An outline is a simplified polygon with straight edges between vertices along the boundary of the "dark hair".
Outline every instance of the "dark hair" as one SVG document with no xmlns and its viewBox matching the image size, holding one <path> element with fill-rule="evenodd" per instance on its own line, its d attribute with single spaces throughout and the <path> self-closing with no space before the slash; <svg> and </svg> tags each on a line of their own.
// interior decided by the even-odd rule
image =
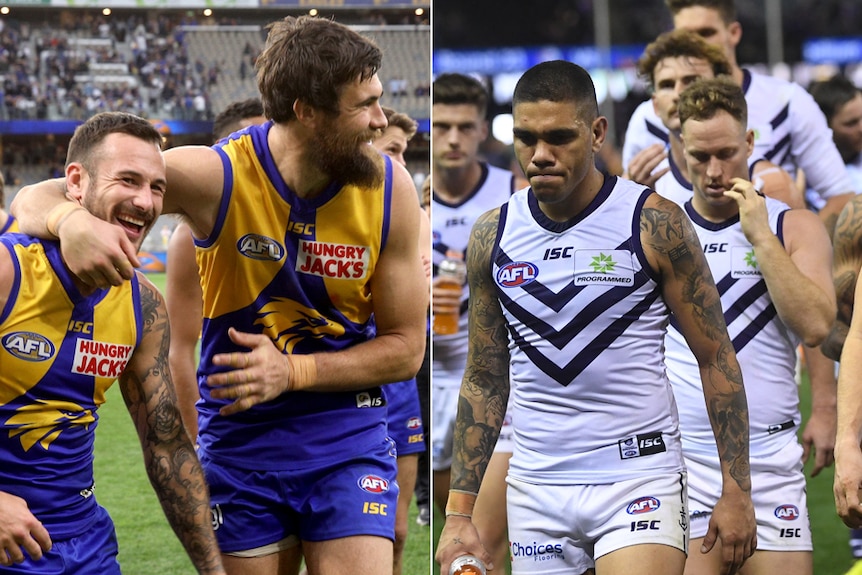
<svg viewBox="0 0 862 575">
<path fill-rule="evenodd" d="M 290 16 L 269 25 L 266 45 L 256 61 L 257 81 L 265 116 L 276 122 L 286 122 L 295 118 L 293 107 L 295 101 L 299 100 L 313 107 L 337 115 L 341 88 L 357 79 L 368 80 L 376 74 L 382 62 L 382 52 L 373 41 L 343 25 L 327 19 L 308 16 L 294 17 Z"/>
<path fill-rule="evenodd" d="M 698 120 L 706 120 L 715 116 L 718 111 L 728 112 L 738 123 L 747 128 L 747 105 L 742 88 L 728 77 L 724 76 L 719 78 L 709 79 L 699 79 L 686 88 L 680 95 L 678 106 L 678 114 L 682 125 L 689 119 Z"/>
<path fill-rule="evenodd" d="M 731 67 L 723 52 L 717 47 L 710 44 L 696 33 L 686 30 L 674 30 L 660 35 L 651 43 L 647 46 L 637 65 L 639 75 L 647 80 L 651 88 L 654 88 L 655 81 L 654 72 L 660 62 L 667 58 L 683 57 L 703 59 L 709 63 L 715 76 L 731 75 Z"/>
<path fill-rule="evenodd" d="M 382 109 L 387 119 L 388 125 L 400 128 L 405 134 L 408 141 L 416 134 L 418 127 L 418 123 L 405 113 L 398 112 L 393 109 L 383 106 Z"/>
<path fill-rule="evenodd" d="M 526 71 L 517 82 L 513 95 L 513 107 L 523 102 L 536 102 L 544 100 L 555 102 L 575 102 L 586 109 L 581 114 L 584 119 L 591 122 L 599 115 L 594 83 L 588 72 L 583 68 L 573 63 L 560 60 L 539 63 Z"/>
<path fill-rule="evenodd" d="M 434 80 L 432 87 L 432 104 L 457 105 L 462 104 L 473 105 L 478 109 L 480 117 L 484 118 L 487 112 L 488 102 L 488 93 L 486 89 L 478 80 L 466 75 L 454 73 L 447 73 L 439 76 Z"/>
<path fill-rule="evenodd" d="M 68 146 L 66 165 L 75 162 L 82 164 L 88 172 L 95 173 L 93 161 L 103 140 L 112 133 L 120 133 L 129 135 L 154 144 L 160 148 L 164 139 L 155 126 L 147 120 L 135 115 L 123 112 L 102 112 L 93 116 L 76 128 Z"/>
<path fill-rule="evenodd" d="M 826 117 L 827 121 L 830 123 L 834 116 L 843 106 L 856 97 L 860 91 L 858 87 L 842 74 L 840 73 L 826 80 L 812 82 L 808 89 L 814 99 Z"/>
<path fill-rule="evenodd" d="M 226 137 L 240 128 L 240 123 L 242 120 L 254 117 L 263 116 L 263 108 L 259 98 L 251 98 L 241 101 L 233 102 L 223 110 L 215 117 L 213 125 L 213 138 L 215 142 Z"/>
<path fill-rule="evenodd" d="M 737 19 L 734 0 L 665 0 L 665 4 L 673 15 L 678 14 L 682 9 L 693 7 L 702 7 L 716 10 L 720 15 L 725 24 L 734 23 Z"/>
</svg>

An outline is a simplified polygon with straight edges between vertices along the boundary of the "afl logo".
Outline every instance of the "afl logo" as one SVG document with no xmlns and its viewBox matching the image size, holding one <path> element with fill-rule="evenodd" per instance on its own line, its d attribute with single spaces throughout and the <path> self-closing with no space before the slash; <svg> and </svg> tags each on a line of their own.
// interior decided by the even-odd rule
<svg viewBox="0 0 862 575">
<path fill-rule="evenodd" d="M 777 518 L 787 521 L 791 521 L 799 518 L 799 512 L 798 508 L 794 505 L 790 504 L 786 504 L 780 506 L 775 509 L 774 513 Z"/>
<path fill-rule="evenodd" d="M 380 494 L 388 492 L 389 488 L 389 481 L 378 476 L 372 475 L 364 475 L 357 481 L 360 488 L 367 492 L 375 494 Z"/>
<path fill-rule="evenodd" d="M 626 510 L 628 514 L 639 514 L 651 512 L 660 508 L 660 502 L 657 498 L 648 496 L 640 498 L 632 502 L 628 505 Z"/>
<path fill-rule="evenodd" d="M 406 426 L 409 429 L 416 429 L 421 428 L 422 424 L 421 420 L 417 417 L 412 417 L 407 421 Z"/>
<path fill-rule="evenodd" d="M 538 274 L 538 268 L 534 264 L 527 262 L 512 262 L 500 268 L 497 273 L 496 280 L 499 285 L 503 287 L 516 287 L 528 284 L 535 280 Z"/>
<path fill-rule="evenodd" d="M 237 245 L 237 249 L 242 255 L 251 259 L 271 261 L 280 261 L 284 256 L 285 250 L 278 242 L 271 238 L 256 234 L 247 234 L 238 240 Z"/>
<path fill-rule="evenodd" d="M 39 362 L 44 361 L 53 357 L 55 350 L 53 343 L 42 335 L 30 332 L 14 332 L 3 337 L 2 342 L 3 347 L 11 354 L 16 357 L 23 360 L 35 362 Z"/>
</svg>

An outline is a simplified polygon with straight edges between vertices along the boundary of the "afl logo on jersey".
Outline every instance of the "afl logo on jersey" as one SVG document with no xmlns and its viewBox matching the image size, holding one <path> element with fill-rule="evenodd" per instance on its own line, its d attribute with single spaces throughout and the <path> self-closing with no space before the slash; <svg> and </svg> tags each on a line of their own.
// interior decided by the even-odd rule
<svg viewBox="0 0 862 575">
<path fill-rule="evenodd" d="M 14 356 L 25 361 L 40 362 L 50 359 L 55 354 L 55 348 L 52 342 L 42 335 L 30 332 L 14 332 L 3 337 L 2 344 L 5 349 Z"/>
<path fill-rule="evenodd" d="M 500 268 L 497 273 L 496 278 L 497 283 L 502 287 L 516 287 L 528 284 L 535 280 L 538 274 L 538 268 L 534 264 L 527 262 L 512 262 Z"/>
<path fill-rule="evenodd" d="M 251 259 L 271 261 L 279 261 L 284 257 L 285 249 L 275 240 L 266 236 L 255 234 L 247 234 L 239 239 L 237 243 L 237 249 L 242 255 Z"/>
<path fill-rule="evenodd" d="M 367 492 L 375 494 L 380 494 L 388 492 L 389 488 L 389 481 L 384 478 L 374 475 L 364 475 L 357 481 L 360 488 Z"/>
</svg>

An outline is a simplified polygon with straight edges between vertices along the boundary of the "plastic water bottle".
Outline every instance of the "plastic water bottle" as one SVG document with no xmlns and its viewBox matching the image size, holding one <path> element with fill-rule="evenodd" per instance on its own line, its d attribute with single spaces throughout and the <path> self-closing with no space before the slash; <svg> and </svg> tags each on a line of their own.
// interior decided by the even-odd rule
<svg viewBox="0 0 862 575">
<path fill-rule="evenodd" d="M 448 255 L 438 266 L 436 289 L 444 289 L 451 292 L 454 297 L 460 299 L 466 278 L 466 265 L 462 258 Z M 456 305 L 451 311 L 443 313 L 435 312 L 433 319 L 433 330 L 436 335 L 451 335 L 458 332 L 460 316 L 460 305 Z"/>
<path fill-rule="evenodd" d="M 464 555 L 456 558 L 451 564 L 449 572 L 449 575 L 487 575 L 487 570 L 484 564 L 476 557 L 472 555 Z"/>
</svg>

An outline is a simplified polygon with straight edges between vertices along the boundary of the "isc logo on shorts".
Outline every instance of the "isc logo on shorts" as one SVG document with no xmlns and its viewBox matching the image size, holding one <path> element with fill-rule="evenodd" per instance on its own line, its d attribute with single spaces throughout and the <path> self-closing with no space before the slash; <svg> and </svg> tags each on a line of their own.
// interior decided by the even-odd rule
<svg viewBox="0 0 862 575">
<path fill-rule="evenodd" d="M 358 486 L 363 490 L 370 493 L 379 494 L 388 492 L 389 488 L 389 481 L 376 475 L 364 475 L 358 479 Z"/>
<path fill-rule="evenodd" d="M 780 506 L 775 509 L 774 513 L 777 518 L 783 520 L 787 521 L 791 521 L 799 518 L 800 514 L 798 508 L 794 505 L 790 504 L 786 504 Z"/>
</svg>

